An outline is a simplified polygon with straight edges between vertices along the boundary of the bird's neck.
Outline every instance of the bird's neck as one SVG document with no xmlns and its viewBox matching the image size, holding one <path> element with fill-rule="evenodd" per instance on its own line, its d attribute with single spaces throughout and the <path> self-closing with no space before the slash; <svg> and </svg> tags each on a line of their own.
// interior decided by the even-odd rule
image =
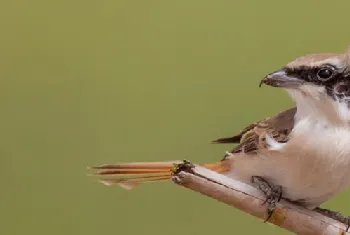
<svg viewBox="0 0 350 235">
<path fill-rule="evenodd" d="M 295 116 L 295 121 L 297 122 L 303 119 L 307 118 L 316 122 L 323 122 L 328 125 L 340 125 L 349 126 L 350 120 L 350 112 L 348 102 L 333 99 L 324 92 L 319 90 L 317 91 L 309 89 L 311 90 L 294 90 L 287 90 L 296 103 L 297 108 L 297 112 Z"/>
</svg>

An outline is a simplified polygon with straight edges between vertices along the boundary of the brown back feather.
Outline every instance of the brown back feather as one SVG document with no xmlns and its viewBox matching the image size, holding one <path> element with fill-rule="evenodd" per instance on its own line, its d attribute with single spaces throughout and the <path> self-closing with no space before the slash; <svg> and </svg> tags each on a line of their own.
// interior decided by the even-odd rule
<svg viewBox="0 0 350 235">
<path fill-rule="evenodd" d="M 232 137 L 225 138 L 221 138 L 213 142 L 216 143 L 239 143 L 232 151 L 232 153 L 238 153 L 242 152 L 247 153 L 255 153 L 261 148 L 266 148 L 266 135 L 273 137 L 276 141 L 281 142 L 287 142 L 290 134 L 294 126 L 294 118 L 296 111 L 296 107 L 295 107 L 282 112 L 271 118 L 267 118 L 263 120 L 256 123 L 250 125 L 238 134 Z"/>
</svg>

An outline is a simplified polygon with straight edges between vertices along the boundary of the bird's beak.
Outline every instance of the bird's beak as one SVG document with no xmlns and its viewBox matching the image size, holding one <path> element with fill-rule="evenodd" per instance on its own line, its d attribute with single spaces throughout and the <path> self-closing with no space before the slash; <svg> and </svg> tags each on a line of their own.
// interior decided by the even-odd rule
<svg viewBox="0 0 350 235">
<path fill-rule="evenodd" d="M 260 83 L 260 87 L 264 84 L 275 87 L 286 88 L 297 88 L 301 85 L 304 84 L 304 81 L 295 77 L 291 76 L 286 73 L 285 69 L 281 69 L 281 70 L 276 71 L 267 75 Z"/>
</svg>

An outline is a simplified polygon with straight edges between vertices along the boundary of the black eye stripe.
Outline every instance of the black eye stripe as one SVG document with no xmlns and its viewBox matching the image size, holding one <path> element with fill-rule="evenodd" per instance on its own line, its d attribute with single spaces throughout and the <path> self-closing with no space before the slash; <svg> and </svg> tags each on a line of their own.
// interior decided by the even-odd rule
<svg viewBox="0 0 350 235">
<path fill-rule="evenodd" d="M 287 75 L 295 77 L 316 85 L 324 86 L 328 95 L 334 99 L 337 100 L 346 98 L 350 98 L 350 74 L 349 69 L 346 68 L 338 69 L 331 65 L 326 65 L 326 64 L 319 67 L 310 67 L 306 66 L 295 68 L 291 68 L 285 67 L 284 69 Z M 332 74 L 331 78 L 327 79 L 319 79 L 317 75 L 318 71 L 323 68 L 327 68 L 332 70 Z M 345 87 L 337 87 L 342 84 L 347 86 Z"/>
<path fill-rule="evenodd" d="M 315 74 L 315 68 L 305 67 L 300 67 L 298 68 L 287 68 L 285 69 L 286 73 L 290 76 L 296 77 L 303 80 L 312 82 L 311 81 L 313 74 Z"/>
<path fill-rule="evenodd" d="M 289 76 L 293 76 L 303 80 L 309 82 L 317 84 L 323 84 L 332 80 L 336 77 L 338 77 L 337 71 L 333 66 L 326 64 L 325 65 L 318 67 L 311 67 L 303 66 L 296 68 L 284 68 L 286 72 Z M 319 79 L 318 74 L 317 76 L 318 72 L 322 69 L 328 69 L 331 71 L 332 75 L 331 74 L 332 79 L 323 79 Z"/>
</svg>

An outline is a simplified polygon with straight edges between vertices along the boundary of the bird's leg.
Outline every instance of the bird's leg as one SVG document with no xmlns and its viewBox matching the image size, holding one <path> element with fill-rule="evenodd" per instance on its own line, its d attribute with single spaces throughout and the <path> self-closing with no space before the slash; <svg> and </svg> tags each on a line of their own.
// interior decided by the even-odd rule
<svg viewBox="0 0 350 235">
<path fill-rule="evenodd" d="M 323 215 L 338 221 L 346 225 L 346 233 L 349 229 L 350 225 L 350 217 L 348 216 L 343 216 L 341 213 L 327 209 L 322 208 L 318 207 L 313 210 Z"/>
<path fill-rule="evenodd" d="M 264 179 L 261 177 L 257 176 L 253 176 L 252 178 L 252 182 L 256 185 L 257 185 L 258 189 L 262 191 L 266 197 L 266 199 L 263 203 L 263 204 L 267 203 L 268 205 L 268 216 L 264 222 L 267 222 L 272 216 L 276 207 L 276 203 L 280 201 L 282 196 L 282 187 L 280 186 L 276 186 L 269 183 Z"/>
</svg>

